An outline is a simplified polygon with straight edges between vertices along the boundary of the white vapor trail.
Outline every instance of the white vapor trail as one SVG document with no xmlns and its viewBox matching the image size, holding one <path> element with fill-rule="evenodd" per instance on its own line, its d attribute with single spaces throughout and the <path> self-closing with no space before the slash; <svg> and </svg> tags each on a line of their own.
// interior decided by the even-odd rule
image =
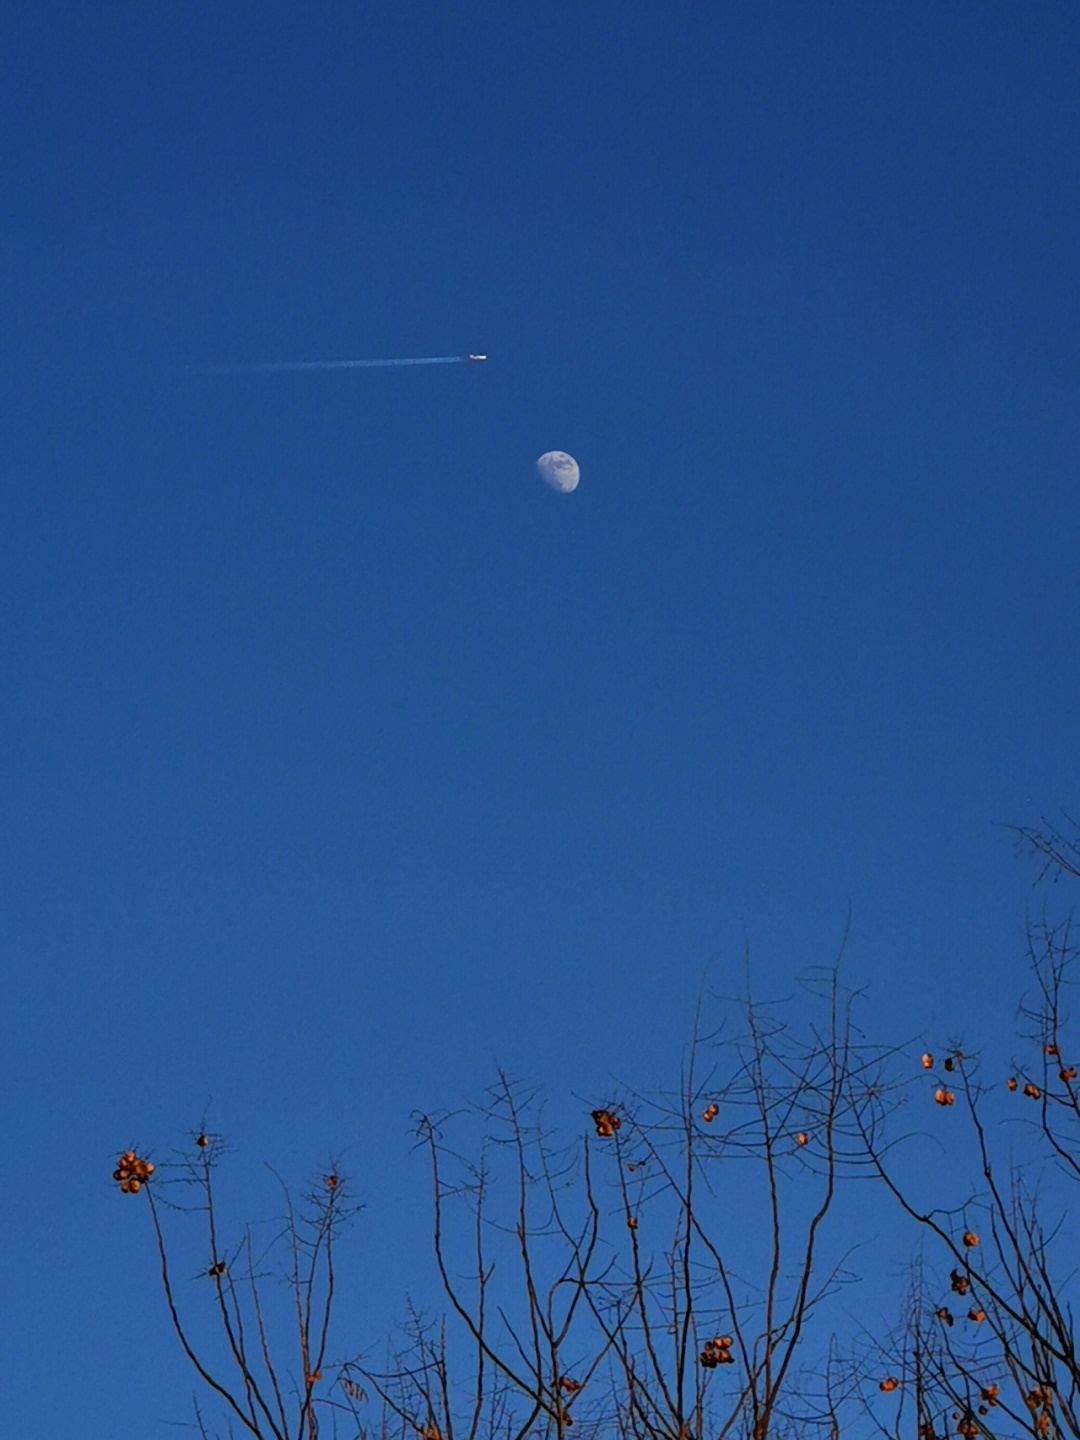
<svg viewBox="0 0 1080 1440">
<path fill-rule="evenodd" d="M 194 365 L 182 367 L 177 373 L 186 375 L 201 376 L 289 373 L 411 366 L 421 366 L 464 363 L 467 357 L 463 356 L 426 357 L 309 361 L 256 362 L 228 364 Z"/>
</svg>

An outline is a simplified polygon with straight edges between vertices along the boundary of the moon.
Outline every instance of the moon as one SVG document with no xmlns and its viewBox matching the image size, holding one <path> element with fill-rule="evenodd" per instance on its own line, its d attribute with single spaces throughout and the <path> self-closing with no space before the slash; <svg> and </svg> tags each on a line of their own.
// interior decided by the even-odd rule
<svg viewBox="0 0 1080 1440">
<path fill-rule="evenodd" d="M 543 480 L 554 490 L 560 493 L 569 493 L 575 490 L 580 480 L 579 466 L 574 458 L 565 452 L 554 450 L 541 456 L 536 463 L 537 470 Z"/>
</svg>

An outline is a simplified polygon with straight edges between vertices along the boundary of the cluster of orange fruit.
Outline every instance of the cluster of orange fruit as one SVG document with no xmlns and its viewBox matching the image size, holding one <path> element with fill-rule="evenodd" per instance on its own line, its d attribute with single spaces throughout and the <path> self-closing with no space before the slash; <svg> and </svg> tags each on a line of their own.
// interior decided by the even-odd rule
<svg viewBox="0 0 1080 1440">
<path fill-rule="evenodd" d="M 886 1393 L 894 1392 L 899 1386 L 900 1382 L 898 1378 L 894 1376 L 890 1376 L 883 1379 L 879 1382 L 879 1389 Z"/>
<path fill-rule="evenodd" d="M 1034 1426 L 1038 1435 L 1049 1435 L 1053 1427 L 1052 1407 L 1054 1402 L 1053 1392 L 1048 1387 L 1039 1385 L 1025 1396 L 1025 1403 L 1035 1416 Z"/>
<path fill-rule="evenodd" d="M 956 1095 L 941 1083 L 932 1095 L 936 1104 L 956 1104 Z M 923 1070 L 933 1070 L 933 1057 L 928 1049 L 923 1055 Z M 956 1070 L 956 1060 L 951 1056 L 946 1056 L 942 1063 L 946 1070 Z"/>
<path fill-rule="evenodd" d="M 711 1102 L 706 1108 L 702 1115 L 702 1119 L 707 1123 L 711 1123 L 716 1117 L 718 1113 L 719 1107 L 716 1102 Z"/>
<path fill-rule="evenodd" d="M 568 1395 L 577 1394 L 583 1387 L 583 1382 L 577 1381 L 567 1376 L 559 1377 L 559 1387 Z M 558 1418 L 564 1427 L 571 1427 L 574 1423 L 571 1415 L 567 1409 L 561 1405 L 556 1406 Z"/>
<path fill-rule="evenodd" d="M 970 1408 L 962 1413 L 958 1411 L 953 1412 L 953 1418 L 957 1423 L 957 1435 L 972 1440 L 983 1432 L 983 1428 L 976 1420 Z M 977 1407 L 979 1416 L 985 1416 L 990 1408 L 997 1405 L 1000 1388 L 997 1384 L 990 1384 L 980 1389 L 981 1402 Z M 932 1426 L 927 1432 L 927 1440 L 934 1440 Z M 918 1435 L 923 1436 L 924 1432 L 921 1427 Z"/>
<path fill-rule="evenodd" d="M 953 1292 L 961 1296 L 967 1295 L 970 1287 L 970 1278 L 954 1267 L 950 1273 L 950 1287 Z M 981 1323 L 987 1321 L 987 1311 L 976 1303 L 967 1313 L 967 1318 L 974 1323 Z M 965 1230 L 962 1235 L 962 1244 L 969 1249 L 978 1247 L 980 1243 L 979 1235 L 971 1230 Z M 955 1317 L 947 1307 L 943 1306 L 936 1311 L 937 1318 L 950 1327 L 954 1324 Z"/>
<path fill-rule="evenodd" d="M 154 1171 L 154 1164 L 137 1156 L 134 1151 L 129 1150 L 122 1153 L 112 1178 L 119 1183 L 121 1192 L 133 1194 L 139 1192 L 143 1184 L 147 1182 Z"/>
<path fill-rule="evenodd" d="M 621 1126 L 620 1118 L 610 1110 L 605 1108 L 597 1108 L 590 1113 L 596 1127 L 596 1134 L 602 1138 L 610 1138 Z"/>
<path fill-rule="evenodd" d="M 952 1291 L 962 1296 L 967 1293 L 969 1286 L 969 1278 L 954 1268 L 950 1273 L 950 1284 Z"/>
<path fill-rule="evenodd" d="M 703 1367 L 712 1369 L 722 1364 L 734 1364 L 734 1356 L 730 1353 L 733 1342 L 732 1336 L 717 1336 L 707 1341 L 699 1358 Z"/>
</svg>

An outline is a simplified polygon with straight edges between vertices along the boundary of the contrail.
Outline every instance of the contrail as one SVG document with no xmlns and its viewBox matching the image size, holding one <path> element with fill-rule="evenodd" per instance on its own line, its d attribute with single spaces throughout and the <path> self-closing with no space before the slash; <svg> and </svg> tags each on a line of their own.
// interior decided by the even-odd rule
<svg viewBox="0 0 1080 1440">
<path fill-rule="evenodd" d="M 232 364 L 189 365 L 180 368 L 174 373 L 195 376 L 217 376 L 309 372 L 411 366 L 423 366 L 464 363 L 475 356 L 454 356 L 308 361 L 253 362 Z"/>
</svg>

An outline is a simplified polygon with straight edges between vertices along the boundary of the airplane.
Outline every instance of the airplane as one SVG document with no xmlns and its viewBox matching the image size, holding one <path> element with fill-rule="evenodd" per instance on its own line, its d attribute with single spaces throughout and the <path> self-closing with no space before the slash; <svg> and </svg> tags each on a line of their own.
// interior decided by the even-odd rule
<svg viewBox="0 0 1080 1440">
<path fill-rule="evenodd" d="M 487 356 L 483 354 L 470 354 L 467 357 L 469 361 L 486 361 Z"/>
</svg>

